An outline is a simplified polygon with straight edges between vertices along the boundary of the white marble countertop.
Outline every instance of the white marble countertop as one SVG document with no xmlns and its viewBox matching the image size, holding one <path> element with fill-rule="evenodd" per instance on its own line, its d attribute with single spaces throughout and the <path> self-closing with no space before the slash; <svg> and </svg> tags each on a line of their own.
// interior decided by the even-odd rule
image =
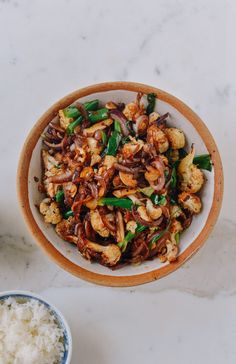
<svg viewBox="0 0 236 364">
<path fill-rule="evenodd" d="M 151 0 L 147 2 L 122 0 L 118 1 L 34 0 L 0 0 L 1 80 L 0 84 L 1 134 L 0 231 L 0 290 L 19 289 L 32 290 L 51 300 L 65 315 L 71 325 L 74 343 L 72 364 L 145 363 L 222 364 L 235 363 L 236 351 L 235 341 L 236 337 L 236 271 L 235 168 L 234 152 L 236 127 L 235 118 L 236 75 L 235 66 L 236 47 L 231 38 L 235 32 L 236 5 L 235 1 L 209 0 Z M 219 147 L 224 165 L 225 183 L 224 203 L 219 221 L 207 243 L 194 257 L 175 273 L 154 283 L 134 288 L 114 289 L 92 285 L 70 275 L 51 262 L 39 249 L 27 231 L 19 211 L 15 189 L 15 177 L 19 154 L 26 135 L 38 117 L 55 101 L 71 91 L 89 84 L 113 80 L 128 80 L 151 84 L 168 91 L 182 99 L 201 116 L 211 131 Z"/>
</svg>

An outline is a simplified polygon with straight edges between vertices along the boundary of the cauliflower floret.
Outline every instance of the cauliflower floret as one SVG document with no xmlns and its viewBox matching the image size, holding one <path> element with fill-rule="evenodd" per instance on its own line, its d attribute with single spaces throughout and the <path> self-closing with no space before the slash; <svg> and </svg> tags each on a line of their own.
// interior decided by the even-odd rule
<svg viewBox="0 0 236 364">
<path fill-rule="evenodd" d="M 175 261 L 177 259 L 178 253 L 179 250 L 177 245 L 172 243 L 173 242 L 167 242 L 166 246 L 167 250 L 166 255 L 165 253 L 166 259 L 170 262 Z"/>
<path fill-rule="evenodd" d="M 132 157 L 142 149 L 144 145 L 144 143 L 141 139 L 137 140 L 134 138 L 130 136 L 129 139 L 130 137 L 131 142 L 124 144 L 123 148 L 122 149 L 122 153 L 125 159 L 130 159 L 128 158 Z"/>
<path fill-rule="evenodd" d="M 171 234 L 174 233 L 172 234 L 176 234 L 183 231 L 183 228 L 181 224 L 178 220 L 174 219 L 173 219 L 170 226 L 170 230 Z"/>
<path fill-rule="evenodd" d="M 90 213 L 91 223 L 92 227 L 97 233 L 103 237 L 107 237 L 110 235 L 110 231 L 106 228 L 102 221 L 101 217 L 98 210 L 94 209 L 96 210 L 91 210 Z"/>
<path fill-rule="evenodd" d="M 204 183 L 204 176 L 202 172 L 197 166 L 193 164 L 193 159 L 195 154 L 195 150 L 193 146 L 191 150 L 191 151 L 186 157 L 182 159 L 178 167 L 178 173 L 180 180 L 180 189 L 187 192 L 194 193 L 198 192 L 200 190 Z"/>
<path fill-rule="evenodd" d="M 106 119 L 102 121 L 95 124 L 90 127 L 83 130 L 83 133 L 85 136 L 94 135 L 96 131 L 105 129 L 113 123 L 113 120 L 111 119 Z"/>
<path fill-rule="evenodd" d="M 139 206 L 137 209 L 137 211 L 142 219 L 148 222 L 151 222 L 152 221 L 148 214 L 147 213 L 146 207 L 144 206 Z"/>
<path fill-rule="evenodd" d="M 178 234 L 183 231 L 183 228 L 181 224 L 178 220 L 174 219 L 173 219 L 171 223 L 170 230 L 170 240 L 168 240 L 166 245 L 167 251 L 165 255 L 167 260 L 170 262 L 171 262 L 177 259 L 178 252 L 179 250 L 178 246 L 178 242 L 176 240 L 177 234 Z"/>
<path fill-rule="evenodd" d="M 147 142 L 150 144 L 154 145 L 156 149 L 159 153 L 163 153 L 166 152 L 169 147 L 169 144 L 168 139 L 164 132 L 154 124 L 147 129 Z"/>
<path fill-rule="evenodd" d="M 126 230 L 132 232 L 130 233 L 134 234 L 137 227 L 137 223 L 135 221 L 131 220 L 127 222 L 126 226 Z"/>
<path fill-rule="evenodd" d="M 132 103 L 126 104 L 124 111 L 123 109 L 123 114 L 125 115 L 128 120 L 133 120 L 136 115 L 138 115 L 140 110 L 139 109 L 139 105 L 137 103 L 133 102 L 130 102 Z"/>
<path fill-rule="evenodd" d="M 57 224 L 61 221 L 62 218 L 61 217 L 59 208 L 56 202 L 51 202 L 51 199 L 47 198 L 45 198 L 40 204 L 39 211 L 40 209 L 40 213 L 44 216 L 44 219 L 46 223 Z"/>
<path fill-rule="evenodd" d="M 183 193 L 179 194 L 178 199 L 179 202 L 182 207 L 190 211 L 191 213 L 196 214 L 200 213 L 202 206 L 202 205 L 201 201 L 199 197 L 192 193 L 185 192 L 181 192 Z"/>
<path fill-rule="evenodd" d="M 129 189 L 123 188 L 119 190 L 116 190 L 112 192 L 115 197 L 120 198 L 131 195 L 132 194 L 136 193 L 137 190 L 135 189 Z"/>
<path fill-rule="evenodd" d="M 100 162 L 101 160 L 100 153 L 103 147 L 99 146 L 98 142 L 95 138 L 89 137 L 88 136 L 87 140 L 89 148 L 89 150 L 91 154 L 91 160 L 90 165 L 92 166 Z"/>
<path fill-rule="evenodd" d="M 108 169 L 112 168 L 112 167 L 117 161 L 116 157 L 110 155 L 106 155 L 103 162 L 103 166 L 104 166 Z"/>
<path fill-rule="evenodd" d="M 159 118 L 161 116 L 156 112 L 152 112 L 149 116 L 149 123 L 151 124 Z"/>
<path fill-rule="evenodd" d="M 177 218 L 183 214 L 182 210 L 181 209 L 178 205 L 170 205 L 170 214 L 172 218 Z"/>
<path fill-rule="evenodd" d="M 111 101 L 109 103 L 108 101 L 105 105 L 105 108 L 109 109 L 107 110 L 112 110 L 117 108 L 117 105 Z"/>
<path fill-rule="evenodd" d="M 93 199 L 87 202 L 85 203 L 87 204 L 85 204 L 87 208 L 89 208 L 91 210 L 95 210 L 97 207 L 98 200 L 97 199 Z"/>
<path fill-rule="evenodd" d="M 72 123 L 73 119 L 74 118 L 70 118 L 66 117 L 63 110 L 59 110 L 59 116 L 60 126 L 64 129 L 66 130 L 67 128 L 71 121 Z"/>
<path fill-rule="evenodd" d="M 60 169 L 58 169 L 58 161 L 45 150 L 42 150 L 42 156 L 45 172 L 46 179 L 43 180 L 44 184 L 47 194 L 52 198 L 54 197 L 57 190 L 58 184 L 52 183 L 48 181 L 48 178 L 54 176 L 55 176 L 60 173 Z"/>
<path fill-rule="evenodd" d="M 146 168 L 148 171 L 144 173 L 145 179 L 149 182 L 153 182 L 157 180 L 160 176 L 160 174 L 159 170 L 155 168 L 152 166 L 146 166 Z"/>
<path fill-rule="evenodd" d="M 138 134 L 141 135 L 145 133 L 147 129 L 149 122 L 148 116 L 144 114 L 145 115 L 141 115 L 136 118 L 135 119 L 135 123 L 133 123 L 133 129 L 137 135 Z"/>
<path fill-rule="evenodd" d="M 175 239 L 176 234 L 172 233 L 166 242 L 166 247 L 165 245 L 166 251 L 164 254 L 160 254 L 159 257 L 160 261 L 164 263 L 164 262 L 168 261 L 171 262 L 176 260 L 178 255 L 179 249 Z"/>
<path fill-rule="evenodd" d="M 91 137 L 89 137 L 88 136 L 87 141 L 89 147 L 89 151 L 93 154 L 100 154 L 101 150 L 102 150 L 102 146 L 100 146 L 99 147 L 98 142 L 95 138 Z"/>
<path fill-rule="evenodd" d="M 76 147 L 75 152 L 74 160 L 80 163 L 84 163 L 86 159 L 87 155 L 86 151 L 86 147 L 84 146 L 82 147 Z"/>
<path fill-rule="evenodd" d="M 165 134 L 167 135 L 170 145 L 172 149 L 179 149 L 184 147 L 185 145 L 185 137 L 184 132 L 176 128 L 166 128 L 165 130 Z"/>
<path fill-rule="evenodd" d="M 165 262 L 167 261 L 171 262 L 176 260 L 178 255 L 179 249 L 178 245 L 179 241 L 178 242 L 177 237 L 183 230 L 183 228 L 181 224 L 178 220 L 174 219 L 172 219 L 168 234 L 168 238 L 166 241 L 166 246 L 165 244 L 166 251 L 158 255 L 161 262 Z"/>
<path fill-rule="evenodd" d="M 90 166 L 88 167 L 84 167 L 80 174 L 80 178 L 82 178 L 87 181 L 91 179 L 94 175 L 94 172 L 92 167 Z"/>
<path fill-rule="evenodd" d="M 56 175 L 60 173 L 60 169 L 57 167 L 59 166 L 58 161 L 45 150 L 42 150 L 42 157 L 45 170 L 45 176 L 47 177 L 51 177 Z"/>
<path fill-rule="evenodd" d="M 119 176 L 121 180 L 123 183 L 124 184 L 129 187 L 136 187 L 137 185 L 137 180 L 134 179 L 134 175 L 130 173 L 121 172 L 120 170 L 119 175 Z"/>
<path fill-rule="evenodd" d="M 63 183 L 64 196 L 65 198 L 66 204 L 70 205 L 70 207 L 73 203 L 73 199 L 75 196 L 77 192 L 77 188 L 76 184 L 75 184 L 71 182 L 65 182 L 67 183 Z"/>
<path fill-rule="evenodd" d="M 118 246 L 114 244 L 110 244 L 106 246 L 103 246 L 99 244 L 88 241 L 85 249 L 88 251 L 83 253 L 88 257 L 91 255 L 98 253 L 102 253 L 101 254 L 100 262 L 105 265 L 112 266 L 114 266 L 119 260 L 121 256 L 121 252 Z"/>
<path fill-rule="evenodd" d="M 151 200 L 148 199 L 146 203 L 146 208 L 147 214 L 152 218 L 150 219 L 155 220 L 159 218 L 162 214 L 162 209 L 159 207 L 154 207 L 151 201 Z"/>
<path fill-rule="evenodd" d="M 90 165 L 93 166 L 101 161 L 102 158 L 97 154 L 93 154 L 91 158 L 91 160 Z"/>
<path fill-rule="evenodd" d="M 46 171 L 57 172 L 58 162 L 54 157 L 50 155 L 48 151 L 44 150 L 42 150 L 42 157 L 44 165 Z M 50 176 L 54 175 L 55 174 L 51 174 Z"/>
<path fill-rule="evenodd" d="M 78 238 L 78 237 L 74 235 L 74 219 L 73 217 L 69 217 L 67 220 L 63 219 L 57 224 L 55 229 L 57 234 L 63 239 L 67 241 L 72 243 L 77 244 Z"/>
</svg>

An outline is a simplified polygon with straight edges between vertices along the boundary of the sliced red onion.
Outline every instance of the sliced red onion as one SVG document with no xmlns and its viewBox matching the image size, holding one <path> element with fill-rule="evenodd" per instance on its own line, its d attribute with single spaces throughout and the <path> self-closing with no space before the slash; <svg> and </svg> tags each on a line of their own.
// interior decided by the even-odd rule
<svg viewBox="0 0 236 364">
<path fill-rule="evenodd" d="M 159 192 L 164 186 L 165 182 L 165 178 L 164 176 L 160 176 L 157 183 L 153 182 L 149 182 L 151 187 L 157 192 Z"/>
<path fill-rule="evenodd" d="M 127 166 L 131 166 L 131 167 L 136 164 L 140 164 L 141 162 L 141 158 L 132 158 L 132 160 L 126 159 L 122 161 L 122 165 Z"/>
<path fill-rule="evenodd" d="M 150 164 L 154 167 L 159 171 L 161 175 L 160 176 L 157 182 L 150 182 L 150 186 L 156 191 L 158 192 L 159 191 L 163 188 L 165 184 L 165 180 L 164 169 L 165 167 L 161 158 L 156 157 L 156 159 Z"/>
<path fill-rule="evenodd" d="M 114 167 L 115 169 L 125 173 L 135 174 L 135 173 L 139 172 L 140 168 L 142 168 L 142 166 L 130 168 L 118 163 L 114 163 Z"/>
<path fill-rule="evenodd" d="M 50 122 L 49 125 L 50 127 L 63 134 L 65 134 L 65 130 L 62 128 L 57 124 L 53 122 Z"/>
<path fill-rule="evenodd" d="M 103 223 L 107 229 L 108 228 L 111 232 L 115 233 L 116 229 L 116 225 L 110 221 L 109 220 L 106 215 L 106 209 L 103 208 L 105 207 L 101 207 L 100 209 L 99 207 L 99 213 Z"/>
<path fill-rule="evenodd" d="M 169 116 L 169 113 L 168 112 L 166 113 L 165 114 L 161 116 L 156 120 L 155 121 L 159 127 L 164 126 L 166 121 L 165 119 Z"/>
<path fill-rule="evenodd" d="M 146 259 L 149 255 L 149 250 L 147 245 L 145 241 L 140 237 L 139 239 L 135 240 L 132 246 L 132 250 L 131 254 L 132 258 L 132 262 L 134 263 L 137 259 L 138 258 L 142 261 Z M 135 258 L 135 261 L 134 260 Z"/>
<path fill-rule="evenodd" d="M 124 225 L 123 216 L 122 218 L 122 213 L 118 210 L 116 213 L 116 225 L 117 229 L 116 234 L 117 240 L 118 242 L 123 241 L 123 240 L 125 236 Z"/>
<path fill-rule="evenodd" d="M 95 232 L 92 227 L 90 219 L 90 215 L 88 212 L 85 217 L 84 224 L 84 228 L 86 237 L 90 240 L 94 240 L 96 239 Z"/>
<path fill-rule="evenodd" d="M 88 121 L 88 113 L 83 104 L 77 101 L 73 104 L 73 105 L 79 110 L 85 121 Z"/>
<path fill-rule="evenodd" d="M 137 118 L 136 123 L 133 124 L 133 130 L 134 130 L 136 134 L 140 134 L 141 135 L 145 133 L 147 129 L 148 125 L 148 116 L 146 115 L 141 115 Z"/>
<path fill-rule="evenodd" d="M 140 107 L 141 100 L 143 96 L 143 93 L 142 92 L 138 92 L 136 99 L 136 102 L 139 107 Z"/>
<path fill-rule="evenodd" d="M 72 180 L 73 173 L 71 171 L 67 171 L 64 173 L 59 175 L 53 176 L 48 178 L 49 182 L 56 183 L 61 183 L 68 182 Z"/>
<path fill-rule="evenodd" d="M 49 147 L 50 149 L 61 150 L 62 150 L 63 146 L 63 141 L 60 141 L 62 142 L 55 144 L 57 143 L 51 143 L 46 140 L 43 140 L 43 143 Z"/>
<path fill-rule="evenodd" d="M 93 182 L 85 182 L 85 185 L 90 189 L 92 197 L 96 199 L 98 198 L 98 189 L 95 183 Z"/>
<path fill-rule="evenodd" d="M 149 237 L 148 239 L 148 243 L 150 243 L 152 239 L 160 234 L 164 234 L 155 242 L 156 246 L 152 249 L 150 251 L 149 258 L 151 258 L 158 254 L 158 253 L 162 253 L 162 250 L 166 247 L 166 243 L 170 238 L 170 234 L 169 232 L 159 231 L 160 232 L 156 232 Z"/>
<path fill-rule="evenodd" d="M 113 119 L 118 121 L 120 125 L 122 133 L 126 136 L 127 136 L 131 133 L 130 132 L 127 126 L 127 121 L 128 121 L 126 117 L 122 112 L 117 109 L 115 109 L 110 111 L 110 115 Z"/>
</svg>

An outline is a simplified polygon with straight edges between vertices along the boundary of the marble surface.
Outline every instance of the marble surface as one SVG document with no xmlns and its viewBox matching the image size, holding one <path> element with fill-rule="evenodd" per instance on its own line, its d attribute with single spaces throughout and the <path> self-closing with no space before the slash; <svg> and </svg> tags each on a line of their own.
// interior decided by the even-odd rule
<svg viewBox="0 0 236 364">
<path fill-rule="evenodd" d="M 235 174 L 234 148 L 236 127 L 235 117 L 236 74 L 235 67 L 236 48 L 231 36 L 235 33 L 236 5 L 235 1 L 207 0 L 152 0 L 148 2 L 125 0 L 116 1 L 36 0 L 0 0 L 0 40 L 1 48 L 0 63 L 1 71 L 0 94 L 1 115 L 0 132 L 2 136 L 0 147 L 1 156 L 0 207 L 0 290 L 19 289 L 32 290 L 51 300 L 65 315 L 71 325 L 74 343 L 72 364 L 145 363 L 191 363 L 228 364 L 235 363 L 236 351 L 235 343 L 236 335 L 236 263 Z M 19 211 L 15 189 L 15 177 L 19 154 L 25 138 L 37 118 L 56 100 L 73 90 L 86 85 L 110 80 L 128 80 L 151 84 L 168 91 L 182 99 L 201 116 L 211 131 L 217 143 L 223 160 L 225 179 L 225 190 L 223 207 L 218 223 L 204 247 L 194 257 L 175 273 L 154 283 L 134 288 L 114 289 L 92 285 L 69 275 L 46 258 L 27 232 Z"/>
</svg>

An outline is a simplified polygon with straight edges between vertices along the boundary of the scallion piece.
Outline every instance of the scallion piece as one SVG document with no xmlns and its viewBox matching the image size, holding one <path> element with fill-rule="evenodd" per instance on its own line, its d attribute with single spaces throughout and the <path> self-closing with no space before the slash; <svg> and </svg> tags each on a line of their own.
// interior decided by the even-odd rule
<svg viewBox="0 0 236 364">
<path fill-rule="evenodd" d="M 136 229 L 135 232 L 135 233 L 128 232 L 122 242 L 119 242 L 118 245 L 122 252 L 126 251 L 127 245 L 132 239 L 136 237 L 137 234 L 147 229 L 147 226 L 145 226 L 138 224 Z"/>
<path fill-rule="evenodd" d="M 198 166 L 198 168 L 210 171 L 212 171 L 212 165 L 211 156 L 208 154 L 204 154 L 202 155 L 197 156 L 193 159 L 193 163 Z"/>
</svg>

